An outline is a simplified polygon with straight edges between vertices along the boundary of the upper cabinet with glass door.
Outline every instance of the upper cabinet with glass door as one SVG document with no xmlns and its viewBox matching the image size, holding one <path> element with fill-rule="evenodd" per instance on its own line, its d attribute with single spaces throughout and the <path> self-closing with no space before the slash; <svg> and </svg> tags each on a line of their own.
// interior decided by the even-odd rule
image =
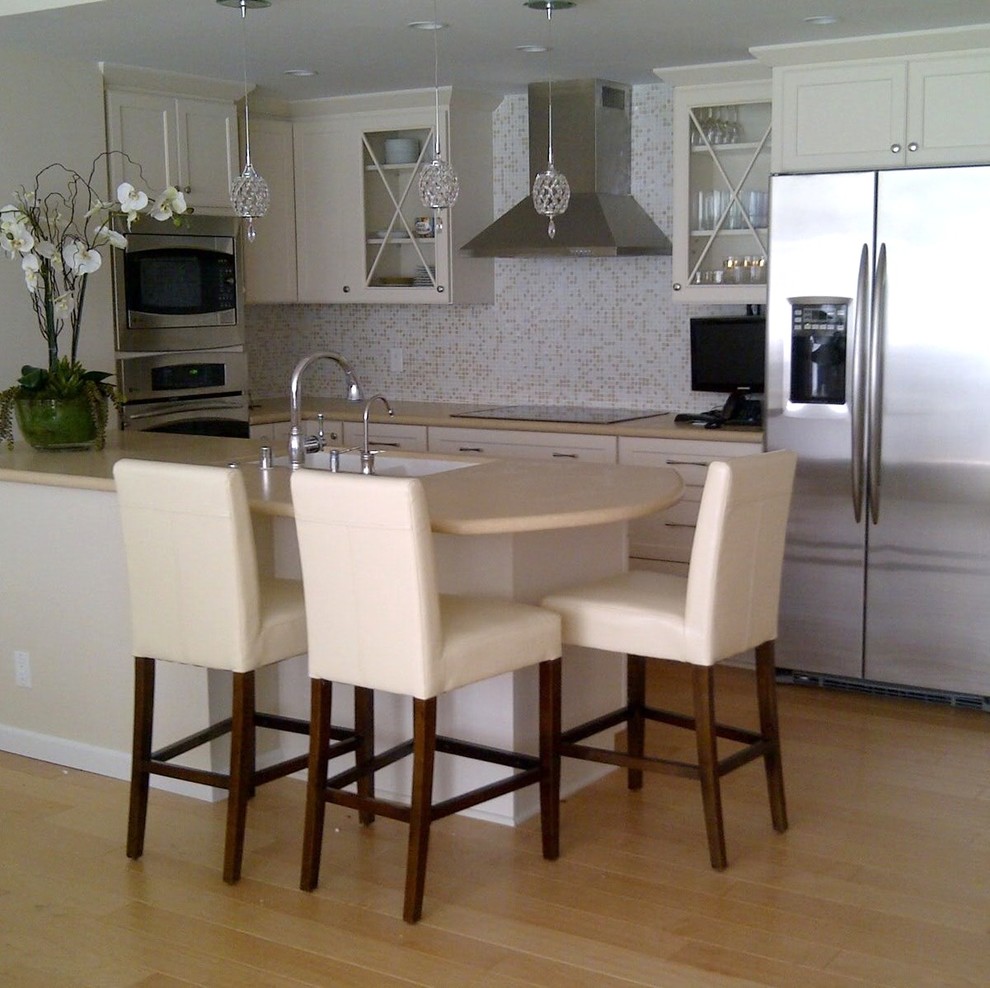
<svg viewBox="0 0 990 988">
<path fill-rule="evenodd" d="M 458 247 L 491 222 L 493 212 L 492 149 L 492 112 L 498 100 L 442 91 L 440 148 L 459 176 L 460 194 L 454 207 L 434 211 L 422 205 L 417 187 L 421 169 L 433 159 L 436 114 L 432 90 L 320 101 L 327 114 L 294 121 L 299 302 L 379 302 L 445 304 L 453 302 L 492 302 L 494 297 L 493 262 L 460 255 Z"/>
<path fill-rule="evenodd" d="M 674 100 L 674 198 L 673 285 L 675 300 L 687 302 L 764 303 L 766 298 L 771 121 L 770 83 L 763 81 L 677 87 Z"/>
</svg>

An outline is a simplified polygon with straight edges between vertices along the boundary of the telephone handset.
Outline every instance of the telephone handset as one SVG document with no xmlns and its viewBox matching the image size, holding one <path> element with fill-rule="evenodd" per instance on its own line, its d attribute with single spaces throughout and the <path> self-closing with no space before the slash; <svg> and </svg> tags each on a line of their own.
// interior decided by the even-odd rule
<svg viewBox="0 0 990 988">
<path fill-rule="evenodd" d="M 742 391 L 734 391 L 728 397 L 721 411 L 721 419 L 726 422 L 732 421 L 741 414 L 746 404 L 746 399 Z"/>
</svg>

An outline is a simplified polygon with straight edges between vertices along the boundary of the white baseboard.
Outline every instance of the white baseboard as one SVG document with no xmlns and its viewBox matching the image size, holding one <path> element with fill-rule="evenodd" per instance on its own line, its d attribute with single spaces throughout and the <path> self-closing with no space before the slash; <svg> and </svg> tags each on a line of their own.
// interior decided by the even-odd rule
<svg viewBox="0 0 990 988">
<path fill-rule="evenodd" d="M 0 724 L 0 750 L 65 767 L 130 782 L 131 754 L 16 728 Z M 152 776 L 151 786 L 157 789 L 212 802 L 225 798 L 226 791 L 166 777 Z"/>
</svg>

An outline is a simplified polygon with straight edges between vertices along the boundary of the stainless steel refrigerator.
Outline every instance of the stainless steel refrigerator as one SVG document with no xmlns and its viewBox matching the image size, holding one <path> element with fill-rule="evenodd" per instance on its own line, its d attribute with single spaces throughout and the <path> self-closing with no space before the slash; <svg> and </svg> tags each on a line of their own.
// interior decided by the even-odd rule
<svg viewBox="0 0 990 988">
<path fill-rule="evenodd" d="M 793 448 L 799 459 L 785 567 L 777 660 L 780 667 L 838 677 L 990 697 L 990 166 L 776 177 L 772 181 L 765 428 L 768 449 Z"/>
</svg>

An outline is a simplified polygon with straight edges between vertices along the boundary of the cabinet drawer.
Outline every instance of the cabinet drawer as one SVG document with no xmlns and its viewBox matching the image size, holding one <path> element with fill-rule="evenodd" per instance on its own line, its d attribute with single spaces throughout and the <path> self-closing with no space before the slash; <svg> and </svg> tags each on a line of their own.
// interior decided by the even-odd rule
<svg viewBox="0 0 990 988">
<path fill-rule="evenodd" d="M 530 432 L 517 430 L 462 429 L 441 427 L 430 429 L 429 441 L 430 451 L 448 453 L 470 453 L 495 457 L 537 459 L 563 459 L 602 463 L 616 463 L 617 450 L 615 437 L 584 434 Z"/>
<path fill-rule="evenodd" d="M 374 422 L 369 422 L 369 441 L 372 447 L 379 449 L 398 449 L 417 452 L 427 451 L 427 430 L 425 426 L 421 426 Z M 347 422 L 342 425 L 344 446 L 361 446 L 363 442 L 363 423 Z"/>
<path fill-rule="evenodd" d="M 690 557 L 700 501 L 708 467 L 713 461 L 759 453 L 763 450 L 760 443 L 733 443 L 698 440 L 660 440 L 629 437 L 620 437 L 618 447 L 619 463 L 628 465 L 665 466 L 676 468 L 686 485 L 681 501 L 665 511 L 632 521 L 629 526 L 630 554 L 633 558 L 687 563 Z"/>
</svg>

